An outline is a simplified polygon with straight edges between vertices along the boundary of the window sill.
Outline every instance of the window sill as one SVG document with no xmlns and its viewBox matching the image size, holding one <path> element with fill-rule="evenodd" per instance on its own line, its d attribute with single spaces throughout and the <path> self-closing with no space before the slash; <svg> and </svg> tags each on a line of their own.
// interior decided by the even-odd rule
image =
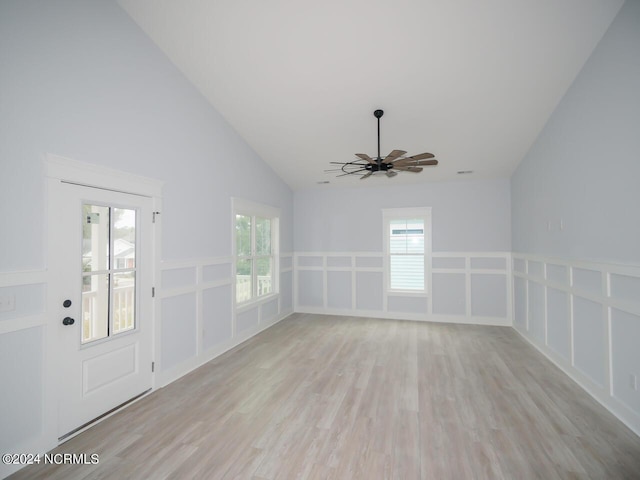
<svg viewBox="0 0 640 480">
<path fill-rule="evenodd" d="M 393 296 L 414 297 L 423 297 L 428 298 L 428 293 L 426 290 L 422 291 L 402 290 L 387 290 L 386 294 L 389 296 Z"/>
<path fill-rule="evenodd" d="M 267 295 L 261 296 L 257 298 L 252 299 L 245 302 L 235 304 L 235 309 L 237 313 L 243 312 L 249 310 L 250 310 L 279 297 L 279 293 L 272 293 Z"/>
</svg>

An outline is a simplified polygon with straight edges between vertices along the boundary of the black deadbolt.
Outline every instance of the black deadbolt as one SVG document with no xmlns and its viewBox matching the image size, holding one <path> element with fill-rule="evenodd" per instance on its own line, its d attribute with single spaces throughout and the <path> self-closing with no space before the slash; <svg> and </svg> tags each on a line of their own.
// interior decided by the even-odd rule
<svg viewBox="0 0 640 480">
<path fill-rule="evenodd" d="M 69 317 L 65 317 L 62 322 L 64 326 L 73 325 L 75 321 L 73 318 Z"/>
<path fill-rule="evenodd" d="M 68 308 L 72 305 L 72 301 L 68 299 L 63 302 L 63 307 Z"/>
</svg>

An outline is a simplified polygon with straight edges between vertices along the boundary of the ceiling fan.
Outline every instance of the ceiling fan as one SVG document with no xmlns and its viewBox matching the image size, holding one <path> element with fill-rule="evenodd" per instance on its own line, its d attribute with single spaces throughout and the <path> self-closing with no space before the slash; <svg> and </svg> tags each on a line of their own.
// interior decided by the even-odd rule
<svg viewBox="0 0 640 480">
<path fill-rule="evenodd" d="M 377 119 L 378 127 L 378 154 L 376 158 L 372 158 L 366 154 L 360 153 L 354 154 L 360 159 L 350 162 L 329 162 L 333 164 L 343 165 L 339 168 L 325 170 L 325 172 L 344 172 L 336 177 L 351 175 L 361 175 L 359 179 L 364 179 L 369 177 L 375 173 L 384 172 L 388 177 L 392 177 L 396 176 L 398 171 L 417 173 L 421 172 L 424 166 L 434 166 L 438 164 L 432 153 L 423 153 L 407 157 L 405 156 L 407 152 L 402 150 L 394 150 L 383 159 L 380 154 L 380 119 L 384 114 L 383 110 L 378 109 L 374 111 L 374 115 Z"/>
</svg>

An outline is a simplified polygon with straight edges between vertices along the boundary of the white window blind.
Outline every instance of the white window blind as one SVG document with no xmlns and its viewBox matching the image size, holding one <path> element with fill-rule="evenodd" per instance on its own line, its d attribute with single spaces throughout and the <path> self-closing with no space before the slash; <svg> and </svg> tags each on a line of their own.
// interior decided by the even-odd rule
<svg viewBox="0 0 640 480">
<path fill-rule="evenodd" d="M 424 270 L 425 260 L 425 230 L 424 219 L 394 219 L 389 221 L 389 261 L 390 289 L 395 290 L 406 290 L 423 291 L 425 287 L 425 274 Z"/>
</svg>

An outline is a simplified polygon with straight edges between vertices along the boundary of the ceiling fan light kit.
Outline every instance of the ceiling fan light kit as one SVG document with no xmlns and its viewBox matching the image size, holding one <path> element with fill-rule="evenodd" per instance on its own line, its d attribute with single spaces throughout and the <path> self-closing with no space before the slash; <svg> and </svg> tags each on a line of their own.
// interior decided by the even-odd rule
<svg viewBox="0 0 640 480">
<path fill-rule="evenodd" d="M 343 171 L 338 177 L 349 175 L 360 175 L 360 180 L 365 179 L 375 174 L 385 173 L 387 177 L 391 178 L 397 175 L 399 171 L 414 173 L 420 173 L 424 166 L 436 166 L 438 162 L 431 153 L 424 153 L 407 157 L 405 156 L 407 152 L 403 150 L 394 150 L 383 159 L 380 154 L 380 119 L 384 114 L 383 110 L 378 109 L 374 111 L 374 116 L 377 120 L 377 138 L 378 154 L 375 159 L 366 154 L 360 153 L 355 154 L 359 159 L 351 162 L 329 162 L 332 164 L 342 165 L 341 167 L 325 171 L 328 172 Z"/>
</svg>

